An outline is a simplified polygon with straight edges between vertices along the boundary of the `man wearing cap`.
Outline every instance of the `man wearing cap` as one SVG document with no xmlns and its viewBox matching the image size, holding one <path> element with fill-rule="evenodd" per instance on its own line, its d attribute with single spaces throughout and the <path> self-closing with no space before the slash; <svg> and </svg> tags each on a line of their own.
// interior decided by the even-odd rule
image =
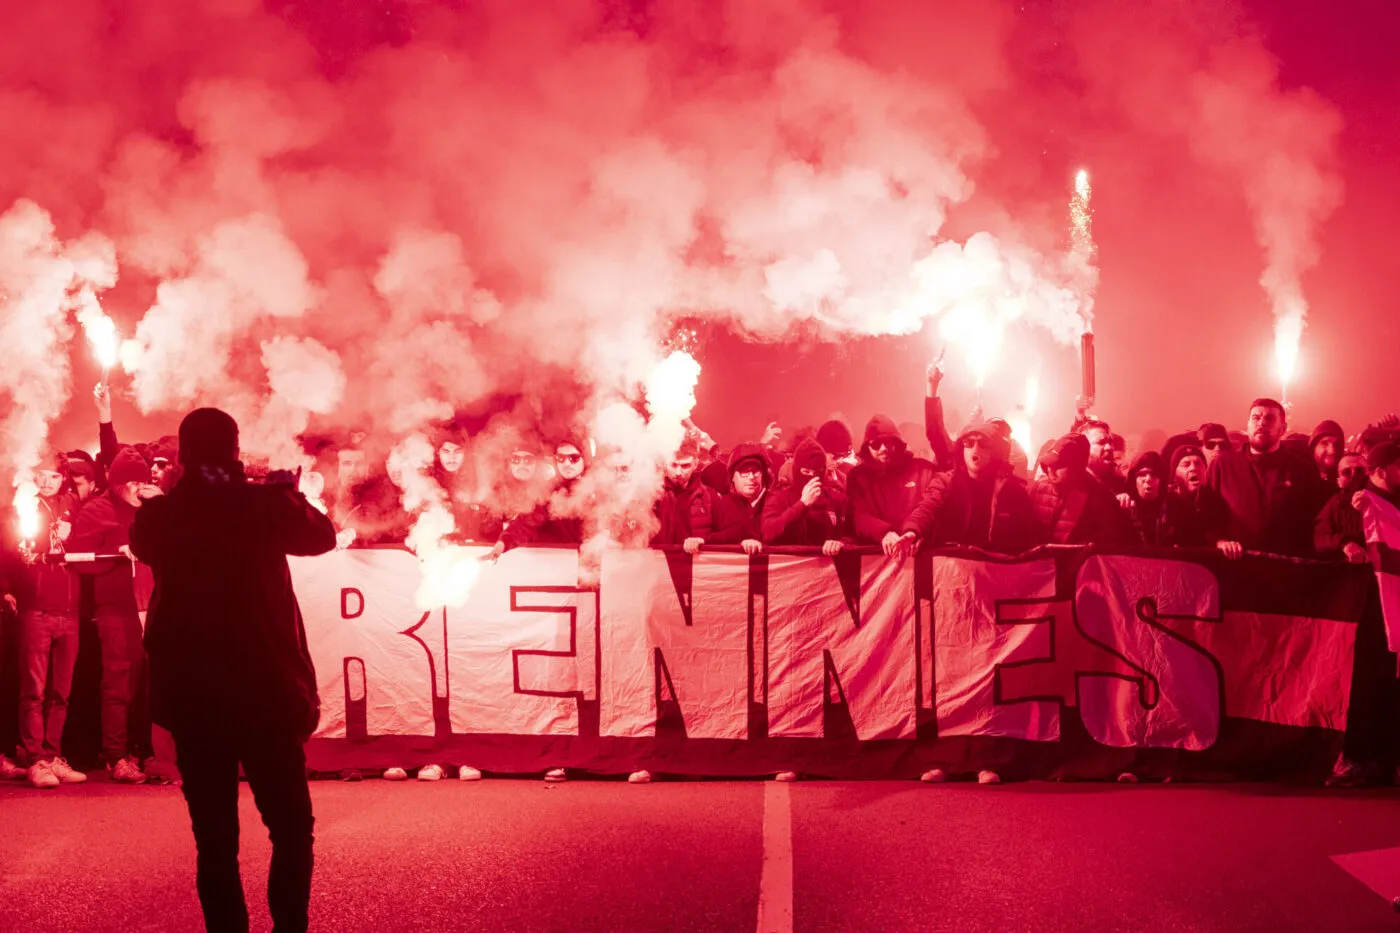
<svg viewBox="0 0 1400 933">
<path fill-rule="evenodd" d="M 1032 486 L 1031 497 L 1042 538 L 1056 544 L 1093 544 L 1116 545 L 1130 541 L 1128 522 L 1114 495 L 1088 471 L 1090 444 L 1086 435 L 1076 433 L 1060 437 L 1040 460 L 1048 477 Z"/>
<path fill-rule="evenodd" d="M 140 503 L 163 493 L 152 483 L 149 465 L 132 447 L 118 449 L 108 472 L 108 491 L 90 499 L 76 514 L 67 550 L 77 553 L 120 554 L 124 556 L 74 565 L 78 572 L 92 577 L 94 619 L 99 639 L 101 659 L 101 754 L 113 780 L 125 783 L 143 783 L 146 777 L 133 753 L 141 743 L 129 734 L 128 721 L 142 665 L 141 627 L 135 582 L 136 572 L 146 573 L 134 564 L 129 544 L 130 529 Z"/>
<path fill-rule="evenodd" d="M 767 544 L 821 547 L 827 556 L 835 556 L 843 547 L 841 535 L 846 523 L 847 499 L 828 471 L 828 454 L 816 440 L 804 440 L 795 449 L 792 461 L 792 482 L 777 487 L 766 499 L 763 509 L 761 527 L 763 541 Z"/>
<path fill-rule="evenodd" d="M 1209 470 L 1206 483 L 1223 497 L 1231 510 L 1230 538 L 1241 542 L 1245 547 L 1272 553 L 1300 556 L 1312 554 L 1314 522 L 1328 492 L 1310 455 L 1282 444 L 1288 427 L 1284 407 L 1273 399 L 1259 398 L 1250 405 L 1246 448 L 1241 452 L 1225 448 Z"/>
<path fill-rule="evenodd" d="M 910 542 L 903 535 L 903 526 L 909 515 L 922 500 L 937 471 L 933 463 L 912 455 L 892 419 L 876 414 L 867 425 L 860 451 L 860 464 L 852 470 L 847 483 L 852 528 L 857 539 L 863 543 L 880 545 L 887 555 L 902 553 Z"/>
<path fill-rule="evenodd" d="M 1207 468 L 1213 465 L 1223 451 L 1234 449 L 1231 440 L 1228 430 L 1221 424 L 1215 423 L 1203 423 L 1196 433 L 1197 439 L 1205 458 Z"/>
<path fill-rule="evenodd" d="M 964 428 L 956 440 L 955 446 L 960 456 L 953 469 L 937 474 L 929 486 L 925 497 L 906 519 L 902 527 L 905 537 L 917 537 L 933 546 L 963 545 L 1006 554 L 1020 553 L 1038 544 L 1035 518 L 1026 484 L 1010 472 L 1008 442 L 993 424 L 977 423 Z"/>
<path fill-rule="evenodd" d="M 1243 555 L 1242 545 L 1226 537 L 1229 524 L 1229 508 L 1215 491 L 1205 485 L 1207 468 L 1204 450 L 1193 444 L 1184 444 L 1175 448 L 1171 454 L 1166 476 L 1168 481 L 1167 505 L 1170 515 L 1169 524 L 1173 532 L 1172 544 L 1179 546 L 1214 546 L 1230 559 L 1237 559 Z"/>
<path fill-rule="evenodd" d="M 708 488 L 693 500 L 691 519 L 691 536 L 684 541 L 684 548 L 689 553 L 696 553 L 703 544 L 739 544 L 745 552 L 752 555 L 762 551 L 762 515 L 765 495 L 771 482 L 770 463 L 763 446 L 745 442 L 734 447 L 728 462 L 729 492 L 722 493 Z"/>
<path fill-rule="evenodd" d="M 273 844 L 267 899 L 276 930 L 306 930 L 312 865 L 312 814 L 303 746 L 316 727 L 320 711 L 315 676 L 286 556 L 323 554 L 335 546 L 335 526 L 297 491 L 294 482 L 254 485 L 246 482 L 239 458 L 237 425 L 225 412 L 205 408 L 191 412 L 181 423 L 179 451 L 183 474 L 169 495 L 147 500 L 136 515 L 131 535 L 131 549 L 154 570 L 155 584 L 146 639 L 150 659 L 152 719 L 172 732 L 197 849 L 197 891 L 210 929 L 247 929 L 248 919 L 238 867 L 238 806 L 240 764 Z"/>
</svg>

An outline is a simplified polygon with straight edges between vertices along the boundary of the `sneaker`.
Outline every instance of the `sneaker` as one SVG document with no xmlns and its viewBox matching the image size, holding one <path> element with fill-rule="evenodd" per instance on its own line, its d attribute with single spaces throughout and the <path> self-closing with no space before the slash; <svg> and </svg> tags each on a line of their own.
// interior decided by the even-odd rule
<svg viewBox="0 0 1400 933">
<path fill-rule="evenodd" d="M 544 775 L 544 781 L 550 783 L 559 783 L 566 782 L 568 779 L 565 769 L 557 768 L 549 771 Z"/>
<path fill-rule="evenodd" d="M 440 781 L 444 775 L 444 770 L 440 765 L 432 764 L 418 769 L 417 780 L 422 781 Z"/>
<path fill-rule="evenodd" d="M 652 780 L 652 776 L 648 770 L 638 770 L 630 774 L 627 781 L 632 784 L 649 784 Z"/>
<path fill-rule="evenodd" d="M 20 766 L 6 756 L 0 754 L 0 780 L 14 780 L 27 778 L 28 770 Z"/>
<path fill-rule="evenodd" d="M 50 768 L 47 761 L 40 761 L 31 766 L 27 773 L 29 782 L 33 787 L 45 789 L 58 787 L 60 783 L 59 779 Z"/>
<path fill-rule="evenodd" d="M 339 780 L 343 782 L 358 782 L 362 781 L 363 777 L 362 773 L 358 769 L 352 768 L 344 768 L 339 771 L 338 776 Z"/>
<path fill-rule="evenodd" d="M 481 781 L 483 776 L 481 771 L 473 767 L 464 765 L 459 768 L 458 775 L 459 780 L 464 781 Z"/>
<path fill-rule="evenodd" d="M 1359 763 L 1344 757 L 1339 757 L 1330 776 L 1325 780 L 1325 786 L 1341 788 L 1362 786 L 1366 780 L 1366 768 Z"/>
<path fill-rule="evenodd" d="M 407 774 L 406 770 L 400 767 L 392 767 L 385 770 L 382 775 L 382 779 L 390 781 L 403 781 L 407 779 Z"/>
<path fill-rule="evenodd" d="M 145 782 L 147 776 L 141 770 L 135 760 L 129 756 L 120 760 L 114 765 L 110 767 L 110 774 L 111 780 L 121 783 L 140 784 Z"/>
<path fill-rule="evenodd" d="M 1121 773 L 1117 776 L 1117 783 L 1124 784 L 1135 784 L 1139 783 L 1139 777 L 1133 773 L 1125 771 Z"/>
<path fill-rule="evenodd" d="M 996 785 L 1002 783 L 1002 779 L 996 772 L 989 770 L 981 770 L 978 774 L 977 779 L 979 784 L 986 785 Z"/>
<path fill-rule="evenodd" d="M 72 768 L 65 759 L 60 757 L 48 761 L 48 768 L 61 784 L 78 784 L 86 782 L 87 775 Z"/>
<path fill-rule="evenodd" d="M 797 781 L 798 777 L 797 773 L 792 771 L 784 771 L 776 774 L 774 778 L 775 781 L 784 783 Z"/>
<path fill-rule="evenodd" d="M 933 768 L 923 773 L 920 777 L 921 781 L 927 783 L 941 783 L 947 780 L 947 774 L 942 768 Z"/>
</svg>

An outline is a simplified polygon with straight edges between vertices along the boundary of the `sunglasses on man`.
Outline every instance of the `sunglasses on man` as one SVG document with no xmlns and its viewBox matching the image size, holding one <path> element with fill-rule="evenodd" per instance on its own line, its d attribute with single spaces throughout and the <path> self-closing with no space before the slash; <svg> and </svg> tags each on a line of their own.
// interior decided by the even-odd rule
<svg viewBox="0 0 1400 933">
<path fill-rule="evenodd" d="M 868 446 L 871 451 L 886 450 L 898 450 L 903 446 L 901 442 L 890 440 L 876 440 L 871 442 Z"/>
<path fill-rule="evenodd" d="M 1205 449 L 1212 450 L 1216 450 L 1224 448 L 1228 442 L 1224 440 L 1206 440 L 1203 445 Z"/>
<path fill-rule="evenodd" d="M 533 464 L 536 458 L 532 455 L 522 455 L 518 454 L 511 456 L 510 461 L 511 465 L 518 465 Z"/>
<path fill-rule="evenodd" d="M 581 453 L 575 453 L 571 454 L 555 454 L 555 460 L 559 463 L 577 463 L 581 462 L 583 458 Z"/>
</svg>

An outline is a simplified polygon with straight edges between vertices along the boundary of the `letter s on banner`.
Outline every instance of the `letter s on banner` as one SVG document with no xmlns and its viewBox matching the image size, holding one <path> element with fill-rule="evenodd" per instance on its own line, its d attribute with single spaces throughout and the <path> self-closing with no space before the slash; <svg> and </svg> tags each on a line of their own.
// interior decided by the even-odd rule
<svg viewBox="0 0 1400 933">
<path fill-rule="evenodd" d="M 1078 707 L 1086 730 L 1097 742 L 1110 747 L 1163 747 L 1199 750 L 1209 748 L 1217 741 L 1223 710 L 1223 677 L 1216 661 L 1206 650 L 1158 624 L 1159 617 L 1219 622 L 1221 617 L 1218 581 L 1208 567 L 1188 562 L 1134 557 L 1097 555 L 1088 557 L 1078 572 L 1075 600 L 1076 623 L 1084 636 L 1122 658 L 1140 677 L 1082 673 L 1077 680 Z"/>
</svg>

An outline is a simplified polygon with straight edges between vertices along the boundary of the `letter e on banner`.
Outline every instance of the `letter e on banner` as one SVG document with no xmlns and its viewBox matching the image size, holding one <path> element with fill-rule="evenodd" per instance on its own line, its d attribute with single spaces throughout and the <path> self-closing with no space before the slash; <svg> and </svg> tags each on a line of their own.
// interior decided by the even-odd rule
<svg viewBox="0 0 1400 933">
<path fill-rule="evenodd" d="M 1198 750 L 1210 748 L 1217 738 L 1223 713 L 1223 677 L 1213 657 L 1200 646 L 1165 628 L 1158 620 L 1168 618 L 1218 622 L 1221 617 L 1218 581 L 1208 567 L 1183 561 L 1100 555 L 1087 558 L 1077 576 L 1075 603 L 1076 623 L 1084 636 L 1121 658 L 1141 676 L 1080 673 L 1077 683 L 1077 703 L 1084 726 L 1094 740 L 1109 747 L 1165 747 Z"/>
</svg>

